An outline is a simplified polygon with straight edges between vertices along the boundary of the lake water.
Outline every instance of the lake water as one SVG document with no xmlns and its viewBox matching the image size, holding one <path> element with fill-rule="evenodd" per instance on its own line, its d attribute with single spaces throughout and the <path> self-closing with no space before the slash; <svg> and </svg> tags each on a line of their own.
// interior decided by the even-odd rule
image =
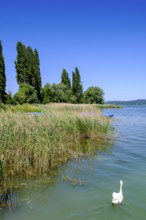
<svg viewBox="0 0 146 220">
<path fill-rule="evenodd" d="M 25 182 L 25 183 L 21 190 L 17 190 L 17 206 L 12 209 L 0 210 L 0 220 L 49 220 L 107 220 L 142 220 L 146 219 L 146 106 L 127 106 L 121 109 L 112 109 L 104 110 L 103 114 L 107 115 L 114 114 L 113 125 L 115 128 L 115 142 L 110 146 L 104 146 L 104 151 L 98 149 L 93 157 L 86 157 L 76 161 L 74 160 L 59 168 L 58 175 L 54 177 L 54 183 L 51 185 L 47 183 L 47 179 L 45 177 L 46 183 L 42 184 L 43 178 Z M 122 204 L 118 207 L 113 207 L 111 203 L 112 195 L 112 191 L 119 191 L 119 182 L 121 177 L 123 180 L 123 189 L 124 199 Z"/>
</svg>

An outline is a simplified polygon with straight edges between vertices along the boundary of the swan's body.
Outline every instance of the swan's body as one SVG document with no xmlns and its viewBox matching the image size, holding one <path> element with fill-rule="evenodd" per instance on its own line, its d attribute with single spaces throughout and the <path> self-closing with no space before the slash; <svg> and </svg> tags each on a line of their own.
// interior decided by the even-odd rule
<svg viewBox="0 0 146 220">
<path fill-rule="evenodd" d="M 122 190 L 123 182 L 124 181 L 120 180 L 120 188 L 119 193 L 113 192 L 112 197 L 112 204 L 116 204 L 114 205 L 120 204 L 123 200 L 123 194 Z"/>
</svg>

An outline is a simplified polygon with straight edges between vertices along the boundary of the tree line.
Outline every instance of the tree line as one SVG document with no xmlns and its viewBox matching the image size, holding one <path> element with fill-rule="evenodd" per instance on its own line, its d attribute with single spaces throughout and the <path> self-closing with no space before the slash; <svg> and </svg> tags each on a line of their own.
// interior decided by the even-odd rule
<svg viewBox="0 0 146 220">
<path fill-rule="evenodd" d="M 104 101 L 104 91 L 100 87 L 96 87 L 90 86 L 87 90 L 83 92 L 83 87 L 80 73 L 78 68 L 76 66 L 74 71 L 72 71 L 72 81 L 69 77 L 69 75 L 66 69 L 62 70 L 60 83 L 58 84 L 52 83 L 54 84 L 46 83 L 42 88 L 42 82 L 41 75 L 39 54 L 37 49 L 33 50 L 30 46 L 26 47 L 22 42 L 18 42 L 16 46 L 17 54 L 16 59 L 14 63 L 16 71 L 16 80 L 18 84 L 18 91 L 13 96 L 11 92 L 6 93 L 6 79 L 5 66 L 5 62 L 3 54 L 2 42 L 0 40 L 0 103 L 9 104 L 38 103 L 42 103 L 44 104 L 52 102 L 57 102 L 80 103 L 97 103 L 102 104 Z"/>
</svg>

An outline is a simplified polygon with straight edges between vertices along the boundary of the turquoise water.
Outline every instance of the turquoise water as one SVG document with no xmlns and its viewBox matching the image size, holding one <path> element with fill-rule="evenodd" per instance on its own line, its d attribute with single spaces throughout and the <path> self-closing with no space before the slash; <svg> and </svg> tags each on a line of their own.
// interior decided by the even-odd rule
<svg viewBox="0 0 146 220">
<path fill-rule="evenodd" d="M 42 220 L 93 220 L 144 220 L 146 217 L 146 106 L 128 106 L 121 109 L 116 109 L 104 110 L 103 115 L 114 114 L 113 125 L 115 128 L 115 142 L 110 146 L 104 146 L 104 151 L 98 149 L 94 156 L 71 161 L 60 168 L 56 177 L 54 177 L 54 183 L 51 185 L 46 183 L 42 184 L 42 179 L 38 179 L 31 181 L 26 181 L 22 189 L 17 191 L 17 206 L 12 209 L 0 210 L 0 219 L 7 220 Z M 123 178 L 123 189 L 124 199 L 122 204 L 118 207 L 113 207 L 111 203 L 112 195 L 112 191 L 118 191 L 120 178 Z"/>
</svg>

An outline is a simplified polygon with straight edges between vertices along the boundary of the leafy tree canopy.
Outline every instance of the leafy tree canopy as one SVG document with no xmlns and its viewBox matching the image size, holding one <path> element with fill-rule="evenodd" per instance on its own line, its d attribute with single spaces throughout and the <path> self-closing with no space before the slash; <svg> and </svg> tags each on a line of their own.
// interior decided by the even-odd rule
<svg viewBox="0 0 146 220">
<path fill-rule="evenodd" d="M 42 91 L 42 95 L 43 99 L 42 97 L 42 103 L 45 104 L 52 102 L 53 98 L 53 94 L 51 85 L 48 83 L 43 87 Z"/>
<path fill-rule="evenodd" d="M 35 49 L 34 48 L 34 52 L 31 47 L 26 47 L 20 42 L 18 42 L 17 45 L 17 57 L 15 63 L 16 70 L 17 74 L 16 78 L 19 85 L 19 87 L 21 83 L 25 83 L 29 85 L 34 87 L 37 92 L 37 96 L 40 102 L 41 100 L 41 81 L 40 64 L 39 55 L 37 50 Z"/>
<path fill-rule="evenodd" d="M 74 72 L 72 72 L 72 90 L 73 94 L 76 98 L 77 103 L 81 103 L 82 102 L 83 94 L 83 88 L 82 86 L 80 73 L 77 67 L 76 67 Z"/>
<path fill-rule="evenodd" d="M 70 102 L 72 94 L 72 92 L 69 88 L 68 90 L 68 86 L 64 85 L 66 84 L 61 83 L 59 84 L 52 84 L 52 97 L 53 97 L 52 101 L 55 102 Z"/>
<path fill-rule="evenodd" d="M 102 104 L 104 103 L 104 99 L 103 97 L 104 93 L 102 89 L 98 87 L 94 87 L 92 86 L 88 88 L 84 93 L 84 103 L 94 104 L 92 103 Z"/>
<path fill-rule="evenodd" d="M 18 91 L 14 96 L 14 101 L 17 105 L 18 102 L 19 104 L 30 103 L 30 104 L 33 103 L 37 103 L 39 102 L 37 97 L 37 93 L 35 89 L 33 89 L 35 88 L 27 84 L 22 83 L 24 84 L 20 84 L 19 90 Z"/>
<path fill-rule="evenodd" d="M 61 77 L 61 83 L 66 85 L 68 88 L 69 89 L 71 89 L 71 82 L 68 74 L 66 70 L 67 69 L 63 69 Z"/>
</svg>

